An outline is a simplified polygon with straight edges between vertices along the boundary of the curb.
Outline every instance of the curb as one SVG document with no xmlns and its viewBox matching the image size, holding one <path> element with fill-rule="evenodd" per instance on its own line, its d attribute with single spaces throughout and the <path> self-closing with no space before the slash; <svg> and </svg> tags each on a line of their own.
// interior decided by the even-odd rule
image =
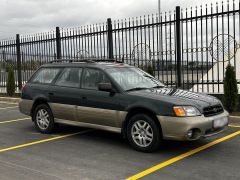
<svg viewBox="0 0 240 180">
<path fill-rule="evenodd" d="M 240 116 L 229 116 L 229 123 L 235 123 L 233 124 L 237 123 L 235 124 L 240 123 Z"/>
<path fill-rule="evenodd" d="M 16 98 L 4 97 L 0 97 L 0 103 L 1 101 L 4 102 L 8 102 L 15 103 L 19 103 L 20 102 L 20 98 Z"/>
</svg>

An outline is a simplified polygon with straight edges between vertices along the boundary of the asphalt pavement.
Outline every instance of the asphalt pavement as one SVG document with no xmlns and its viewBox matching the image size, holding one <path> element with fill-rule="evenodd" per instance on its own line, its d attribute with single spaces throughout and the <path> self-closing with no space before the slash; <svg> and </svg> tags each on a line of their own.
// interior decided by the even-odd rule
<svg viewBox="0 0 240 180">
<path fill-rule="evenodd" d="M 134 179 L 140 178 L 144 179 L 157 180 L 161 179 L 165 180 L 206 179 L 221 180 L 231 179 L 235 180 L 240 178 L 240 125 L 236 124 L 220 135 L 194 142 L 187 142 L 165 141 L 159 151 L 152 153 L 143 153 L 133 150 L 129 145 L 127 141 L 118 134 L 96 130 L 70 126 L 61 125 L 55 133 L 49 135 L 45 134 L 41 134 L 36 131 L 30 118 L 20 113 L 16 104 L 12 103 L 0 103 L 0 179 L 4 180 L 21 179 L 28 180 L 32 179 L 36 180 L 41 179 L 51 180 L 58 179 L 103 180 Z"/>
</svg>

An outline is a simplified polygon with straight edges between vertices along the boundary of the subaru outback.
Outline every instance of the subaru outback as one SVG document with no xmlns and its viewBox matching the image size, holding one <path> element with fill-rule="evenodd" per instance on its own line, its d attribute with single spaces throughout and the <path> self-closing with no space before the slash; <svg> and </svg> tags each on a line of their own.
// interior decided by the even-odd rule
<svg viewBox="0 0 240 180">
<path fill-rule="evenodd" d="M 41 66 L 32 76 L 22 89 L 21 100 L 19 104 L 19 108 L 22 113 L 31 116 L 37 130 L 43 133 L 51 133 L 58 123 L 73 125 L 104 130 L 120 133 L 127 138 L 132 147 L 140 151 L 148 152 L 156 150 L 163 140 L 172 140 L 191 141 L 200 139 L 215 135 L 225 130 L 228 123 L 228 112 L 224 110 L 222 103 L 217 98 L 205 94 L 192 92 L 180 89 L 172 88 L 166 86 L 157 79 L 140 69 L 120 62 L 85 60 L 80 61 L 70 60 L 56 60 L 48 64 Z"/>
</svg>

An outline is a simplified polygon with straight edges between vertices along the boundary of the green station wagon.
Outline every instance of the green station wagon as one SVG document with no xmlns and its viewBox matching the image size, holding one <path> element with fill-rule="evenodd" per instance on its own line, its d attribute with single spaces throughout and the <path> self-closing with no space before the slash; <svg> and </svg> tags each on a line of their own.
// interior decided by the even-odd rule
<svg viewBox="0 0 240 180">
<path fill-rule="evenodd" d="M 140 151 L 148 152 L 156 150 L 164 139 L 171 140 L 185 140 L 192 141 L 218 134 L 225 130 L 228 124 L 228 118 L 229 114 L 225 111 L 221 102 L 214 97 L 207 95 L 168 87 L 150 75 L 138 68 L 122 63 L 116 61 L 72 60 L 56 60 L 51 63 L 41 66 L 33 75 L 23 88 L 21 99 L 19 106 L 21 112 L 32 117 L 33 122 L 38 130 L 43 133 L 51 133 L 54 129 L 57 123 L 67 124 L 116 132 L 121 134 L 128 139 L 133 148 Z"/>
</svg>

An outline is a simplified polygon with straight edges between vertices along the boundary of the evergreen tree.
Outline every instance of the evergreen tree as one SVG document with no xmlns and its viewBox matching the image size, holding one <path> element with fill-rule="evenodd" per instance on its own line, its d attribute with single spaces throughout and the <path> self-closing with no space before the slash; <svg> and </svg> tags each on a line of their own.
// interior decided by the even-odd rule
<svg viewBox="0 0 240 180">
<path fill-rule="evenodd" d="M 9 67 L 8 70 L 7 86 L 7 93 L 9 96 L 13 96 L 15 92 L 15 81 L 14 72 L 12 67 Z"/>
<path fill-rule="evenodd" d="M 227 111 L 232 112 L 236 110 L 238 103 L 238 89 L 237 84 L 236 75 L 234 67 L 229 64 L 228 65 L 226 69 L 225 77 L 224 82 L 224 105 Z"/>
<path fill-rule="evenodd" d="M 145 68 L 145 71 L 149 74 L 153 76 L 154 76 L 154 70 L 152 66 L 151 65 L 147 65 Z"/>
</svg>

